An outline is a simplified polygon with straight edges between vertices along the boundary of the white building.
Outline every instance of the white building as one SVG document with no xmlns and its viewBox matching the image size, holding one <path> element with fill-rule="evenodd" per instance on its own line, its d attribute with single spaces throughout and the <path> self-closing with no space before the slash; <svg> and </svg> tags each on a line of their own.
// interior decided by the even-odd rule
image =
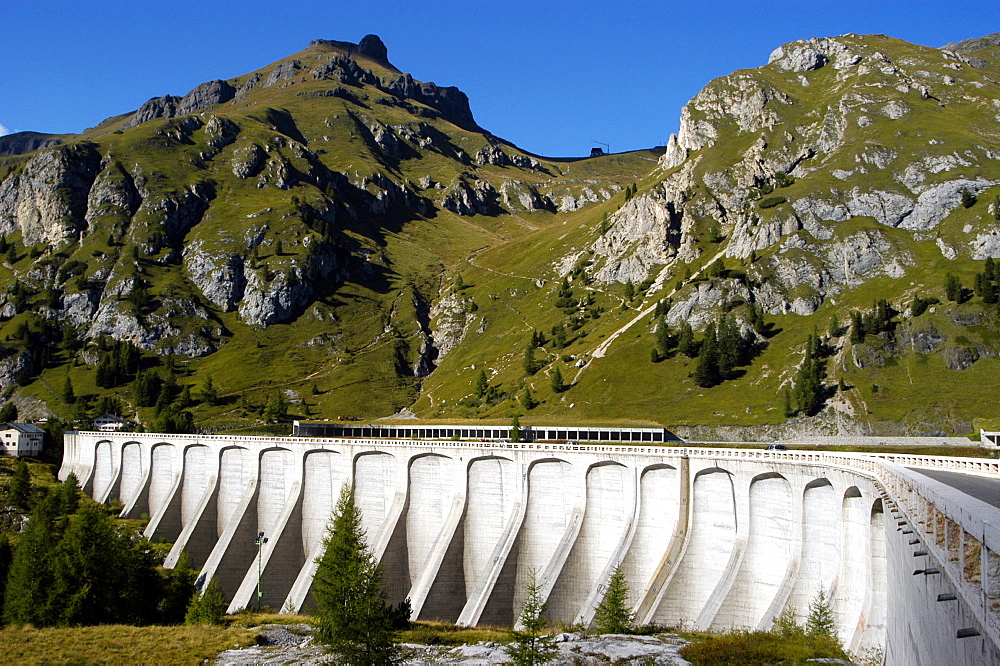
<svg viewBox="0 0 1000 666">
<path fill-rule="evenodd" d="M 1 423 L 0 428 L 0 442 L 2 442 L 4 455 L 19 457 L 24 456 L 38 456 L 42 451 L 45 431 L 33 424 L 27 423 Z"/>
<path fill-rule="evenodd" d="M 92 424 L 95 430 L 103 432 L 115 432 L 121 430 L 124 425 L 124 419 L 112 414 L 105 413 L 93 419 Z"/>
</svg>

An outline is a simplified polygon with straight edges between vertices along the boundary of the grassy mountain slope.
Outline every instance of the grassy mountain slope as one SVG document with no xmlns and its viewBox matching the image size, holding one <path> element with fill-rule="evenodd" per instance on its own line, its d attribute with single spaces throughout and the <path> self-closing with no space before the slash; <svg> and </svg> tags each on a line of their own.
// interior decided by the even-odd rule
<svg viewBox="0 0 1000 666">
<path fill-rule="evenodd" d="M 0 382 L 26 413 L 78 416 L 97 408 L 100 396 L 115 396 L 152 426 L 172 426 L 161 415 L 182 410 L 207 427 L 247 425 L 282 410 L 274 396 L 290 401 L 286 413 L 299 418 L 384 417 L 407 406 L 422 417 L 649 422 L 678 426 L 794 427 L 815 432 L 966 433 L 989 409 L 1000 327 L 993 289 L 1000 288 L 985 259 L 999 256 L 1000 136 L 999 48 L 989 37 L 933 50 L 882 36 L 850 36 L 785 44 L 765 65 L 710 82 L 683 110 L 680 133 L 665 148 L 579 160 L 551 160 L 527 154 L 478 127 L 462 93 L 400 75 L 375 37 L 352 43 L 318 41 L 292 57 L 232 80 L 205 83 L 183 97 L 160 97 L 52 148 L 2 159 L 0 227 L 3 237 Z M 169 385 L 157 408 L 135 388 L 135 373 L 153 371 Z M 889 316 L 852 341 L 851 312 L 869 312 L 882 298 Z M 801 366 L 808 348 L 815 353 L 817 404 L 805 405 Z M 139 348 L 139 359 L 109 380 L 106 368 L 124 342 Z M 683 348 L 678 339 L 687 324 L 705 353 Z M 965 290 L 949 301 L 945 276 L 954 275 Z M 718 346 L 701 341 L 714 329 L 721 332 Z M 717 355 L 737 360 L 719 371 Z"/>
</svg>

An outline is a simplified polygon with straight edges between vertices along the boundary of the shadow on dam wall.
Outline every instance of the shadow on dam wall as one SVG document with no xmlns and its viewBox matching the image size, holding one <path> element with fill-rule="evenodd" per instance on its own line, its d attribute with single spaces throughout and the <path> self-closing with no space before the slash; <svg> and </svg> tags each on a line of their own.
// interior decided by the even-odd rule
<svg viewBox="0 0 1000 666">
<path fill-rule="evenodd" d="M 804 622 L 810 602 L 821 589 L 830 598 L 840 639 L 856 654 L 878 646 L 897 664 L 914 657 L 927 663 L 923 639 L 914 642 L 911 626 L 952 626 L 956 619 L 980 627 L 981 654 L 996 653 L 989 617 L 958 602 L 918 610 L 914 579 L 911 537 L 899 526 L 901 510 L 891 492 L 907 493 L 882 479 L 894 466 L 858 455 L 629 446 L 181 435 L 69 433 L 61 476 L 76 472 L 86 492 L 99 501 L 121 498 L 124 515 L 150 514 L 146 537 L 174 543 L 165 565 L 173 567 L 182 551 L 201 572 L 201 582 L 216 577 L 230 596 L 231 612 L 255 603 L 259 565 L 264 603 L 287 612 L 310 607 L 309 589 L 327 524 L 343 483 L 352 486 L 372 552 L 381 558 L 389 600 L 411 599 L 413 617 L 465 624 L 511 625 L 520 611 L 528 578 L 533 572 L 546 599 L 551 620 L 589 625 L 613 569 L 623 567 L 638 622 L 700 630 L 765 629 L 787 608 Z M 918 502 L 924 523 L 938 531 L 934 510 Z M 966 664 L 968 646 L 937 653 Z M 896 615 L 923 613 L 901 627 Z M 948 552 L 947 524 L 941 523 L 943 554 Z M 257 534 L 268 536 L 258 555 Z"/>
</svg>

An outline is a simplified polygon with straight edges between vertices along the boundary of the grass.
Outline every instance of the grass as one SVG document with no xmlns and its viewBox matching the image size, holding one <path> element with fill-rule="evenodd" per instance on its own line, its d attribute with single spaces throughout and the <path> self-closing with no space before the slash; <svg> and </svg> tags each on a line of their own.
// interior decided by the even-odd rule
<svg viewBox="0 0 1000 666">
<path fill-rule="evenodd" d="M 414 623 L 410 629 L 400 632 L 397 636 L 398 642 L 428 645 L 441 645 L 454 646 L 484 642 L 495 642 L 504 643 L 510 641 L 510 633 L 508 629 L 499 627 L 462 627 L 441 622 L 420 621 Z"/>
<path fill-rule="evenodd" d="M 849 657 L 836 642 L 826 637 L 811 637 L 801 634 L 782 636 L 776 633 L 761 631 L 734 631 L 726 634 L 686 633 L 680 634 L 692 642 L 679 650 L 680 655 L 696 666 L 709 666 L 737 664 L 744 665 L 764 665 L 781 664 L 790 666 L 806 664 L 808 660 L 822 658 L 845 659 Z"/>
<path fill-rule="evenodd" d="M 223 650 L 249 646 L 255 643 L 256 632 L 241 628 L 202 626 L 158 626 L 138 627 L 122 625 L 105 625 L 92 627 L 62 628 L 6 627 L 0 630 L 0 662 L 11 664 L 195 664 L 212 659 Z"/>
</svg>

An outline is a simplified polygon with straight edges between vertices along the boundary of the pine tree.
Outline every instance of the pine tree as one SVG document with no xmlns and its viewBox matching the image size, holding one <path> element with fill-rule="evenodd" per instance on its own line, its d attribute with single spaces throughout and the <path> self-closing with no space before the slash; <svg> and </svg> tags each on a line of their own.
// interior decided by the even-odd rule
<svg viewBox="0 0 1000 666">
<path fill-rule="evenodd" d="M 534 347 L 529 345 L 525 351 L 523 361 L 523 369 L 526 375 L 529 376 L 533 375 L 537 369 L 536 362 L 534 356 Z"/>
<path fill-rule="evenodd" d="M 826 636 L 835 638 L 836 634 L 834 615 L 825 592 L 821 587 L 814 598 L 809 605 L 809 609 L 805 627 L 807 634 L 812 637 Z"/>
<path fill-rule="evenodd" d="M 38 502 L 33 511 L 13 557 L 6 585 L 4 600 L 4 622 L 17 625 L 30 624 L 45 626 L 55 623 L 55 611 L 49 603 L 48 593 L 53 581 L 53 555 L 61 535 L 56 497 L 52 494 Z"/>
<path fill-rule="evenodd" d="M 951 301 L 956 302 L 962 302 L 963 288 L 958 277 L 949 273 L 946 275 L 945 288 L 946 298 Z"/>
<path fill-rule="evenodd" d="M 658 320 L 656 327 L 656 347 L 659 357 L 666 357 L 669 353 L 674 343 L 674 337 L 666 321 L 665 316 L 661 315 Z"/>
<path fill-rule="evenodd" d="M 614 570 L 609 580 L 606 592 L 595 612 L 595 620 L 598 630 L 601 634 L 627 634 L 633 632 L 634 615 L 629 606 L 629 591 L 624 571 L 619 564 Z"/>
<path fill-rule="evenodd" d="M 694 337 L 694 333 L 692 328 L 688 322 L 683 322 L 680 327 L 677 339 L 677 347 L 679 352 L 690 358 L 698 356 L 699 350 L 699 346 Z"/>
<path fill-rule="evenodd" d="M 477 399 L 481 399 L 486 393 L 489 388 L 489 382 L 484 368 L 478 375 L 474 389 L 474 394 Z"/>
<path fill-rule="evenodd" d="M 18 411 L 16 405 L 12 402 L 7 401 L 0 409 L 0 422 L 8 423 L 16 421 L 18 417 Z"/>
<path fill-rule="evenodd" d="M 546 605 L 541 596 L 541 586 L 537 581 L 535 570 L 530 570 L 525 597 L 516 626 L 512 631 L 512 640 L 507 646 L 506 650 L 512 662 L 518 666 L 533 666 L 550 662 L 558 651 L 554 644 L 554 637 L 550 634 L 542 635 L 547 625 L 543 617 Z"/>
<path fill-rule="evenodd" d="M 860 313 L 856 311 L 851 311 L 851 333 L 850 340 L 852 344 L 860 344 L 864 342 L 867 333 L 865 329 L 863 319 Z"/>
<path fill-rule="evenodd" d="M 278 388 L 272 396 L 265 409 L 263 415 L 264 419 L 270 421 L 277 421 L 284 417 L 287 411 L 287 404 L 281 391 Z"/>
<path fill-rule="evenodd" d="M 19 459 L 15 467 L 7 492 L 7 504 L 26 511 L 29 507 L 31 492 L 31 485 L 30 476 L 26 461 L 23 459 Z"/>
<path fill-rule="evenodd" d="M 209 405 L 215 405 L 218 400 L 218 393 L 215 387 L 211 376 L 208 376 L 205 381 L 200 393 L 201 400 Z M 313 388 L 315 389 L 315 384 L 313 384 Z"/>
<path fill-rule="evenodd" d="M 534 408 L 537 404 L 529 387 L 525 386 L 524 390 L 521 397 L 521 403 L 522 407 L 526 410 L 530 410 Z"/>
<path fill-rule="evenodd" d="M 394 633 L 392 625 L 393 609 L 385 600 L 380 566 L 368 549 L 362 528 L 360 511 L 355 505 L 351 489 L 345 485 L 342 489 L 335 511 L 331 527 L 324 541 L 324 552 L 318 561 L 313 587 L 317 618 L 315 635 L 318 641 L 328 645 L 346 662 L 357 665 L 368 664 L 392 664 L 401 662 L 400 651 L 393 641 Z"/>
<path fill-rule="evenodd" d="M 829 323 L 828 330 L 828 335 L 830 339 L 836 338 L 840 336 L 841 325 L 839 319 L 835 313 L 831 318 Z"/>
<path fill-rule="evenodd" d="M 792 403 L 791 396 L 789 391 L 786 387 L 783 392 L 783 413 L 786 418 L 792 417 L 795 413 Z"/>
<path fill-rule="evenodd" d="M 977 201 L 977 197 L 967 188 L 963 188 L 961 192 L 961 205 L 965 208 L 970 208 L 974 206 Z"/>
<path fill-rule="evenodd" d="M 625 285 L 624 290 L 624 296 L 626 301 L 630 301 L 634 299 L 635 293 L 635 289 L 633 284 L 631 280 L 628 280 Z"/>
<path fill-rule="evenodd" d="M 510 438 L 511 442 L 520 442 L 520 423 L 518 415 L 515 414 L 512 419 L 510 430 Z"/>
<path fill-rule="evenodd" d="M 556 365 L 550 374 L 550 384 L 551 388 L 554 393 L 561 393 L 566 389 L 561 371 Z"/>
<path fill-rule="evenodd" d="M 60 513 L 64 515 L 70 515 L 76 513 L 80 503 L 80 488 L 78 480 L 74 473 L 70 473 L 67 477 L 65 481 L 57 486 L 55 491 Z"/>
<path fill-rule="evenodd" d="M 706 328 L 705 334 L 699 352 L 697 365 L 693 374 L 693 379 L 696 385 L 703 388 L 707 388 L 717 385 L 721 380 L 719 365 L 718 343 L 714 323 L 710 323 Z"/>
<path fill-rule="evenodd" d="M 76 397 L 71 380 L 69 376 L 67 376 L 64 383 L 62 396 L 64 401 L 68 404 L 72 404 L 76 402 Z"/>
<path fill-rule="evenodd" d="M 201 594 L 195 593 L 188 604 L 183 622 L 187 625 L 221 625 L 228 606 L 226 602 L 224 593 L 216 577 L 212 577 Z"/>
<path fill-rule="evenodd" d="M 0 532 L 0 617 L 2 617 L 2 605 L 5 593 L 7 578 L 11 567 L 13 556 L 13 552 L 7 532 Z"/>
</svg>

